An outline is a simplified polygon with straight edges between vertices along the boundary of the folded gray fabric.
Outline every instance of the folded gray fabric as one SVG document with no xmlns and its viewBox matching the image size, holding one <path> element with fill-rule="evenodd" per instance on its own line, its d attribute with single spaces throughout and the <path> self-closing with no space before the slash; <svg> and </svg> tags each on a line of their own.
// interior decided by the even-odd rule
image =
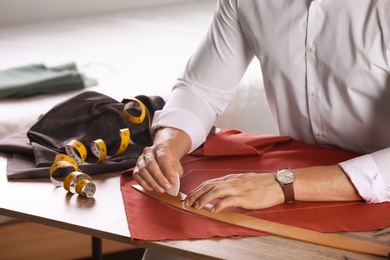
<svg viewBox="0 0 390 260">
<path fill-rule="evenodd" d="M 80 89 L 92 86 L 97 84 L 96 80 L 89 78 L 78 72 L 76 65 L 73 63 L 66 64 L 49 68 L 41 64 L 31 65 L 0 71 L 0 98 L 22 98 L 40 94 L 52 94 Z"/>
</svg>

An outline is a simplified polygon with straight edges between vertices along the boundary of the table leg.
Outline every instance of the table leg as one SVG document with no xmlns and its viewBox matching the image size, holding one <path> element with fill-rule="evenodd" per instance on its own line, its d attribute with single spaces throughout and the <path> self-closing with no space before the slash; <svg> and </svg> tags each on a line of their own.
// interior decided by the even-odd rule
<svg viewBox="0 0 390 260">
<path fill-rule="evenodd" d="M 101 238 L 93 237 L 92 238 L 92 259 L 95 260 L 102 260 L 102 240 Z"/>
</svg>

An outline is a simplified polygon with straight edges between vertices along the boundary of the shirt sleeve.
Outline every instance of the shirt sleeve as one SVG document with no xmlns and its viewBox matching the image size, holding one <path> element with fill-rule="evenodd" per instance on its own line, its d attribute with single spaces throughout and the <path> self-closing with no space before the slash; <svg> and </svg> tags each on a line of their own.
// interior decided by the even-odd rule
<svg viewBox="0 0 390 260">
<path fill-rule="evenodd" d="M 232 99 L 237 89 L 238 85 L 253 57 L 253 53 L 249 47 L 246 41 L 239 22 L 237 10 L 237 4 L 235 0 L 219 0 L 216 7 L 213 21 L 208 32 L 203 40 L 188 62 L 183 73 L 179 78 L 171 93 L 163 110 L 156 113 L 153 122 L 153 131 L 159 127 L 174 127 L 183 130 L 190 136 L 192 143 L 191 151 L 197 148 L 203 143 L 212 127 L 217 116 L 221 114 Z"/>
<path fill-rule="evenodd" d="M 390 147 L 382 150 L 355 158 L 345 162 L 340 163 L 340 165 L 345 172 L 349 177 L 360 195 L 367 203 L 380 203 L 390 201 L 390 171 L 389 173 L 390 165 Z"/>
</svg>

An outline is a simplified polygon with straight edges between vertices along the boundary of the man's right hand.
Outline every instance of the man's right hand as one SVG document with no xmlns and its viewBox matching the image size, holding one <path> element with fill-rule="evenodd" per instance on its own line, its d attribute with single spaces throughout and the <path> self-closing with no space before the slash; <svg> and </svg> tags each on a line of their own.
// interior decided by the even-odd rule
<svg viewBox="0 0 390 260">
<path fill-rule="evenodd" d="M 188 135 L 184 132 L 180 130 L 172 128 L 161 128 L 156 132 L 153 145 L 144 149 L 143 154 L 139 157 L 133 172 L 133 177 L 137 182 L 140 185 L 147 190 L 163 193 L 171 189 L 177 181 L 176 177 L 178 172 L 180 178 L 183 174 L 183 170 L 180 161 L 181 157 L 185 155 L 189 150 L 191 146 L 191 141 Z"/>
</svg>

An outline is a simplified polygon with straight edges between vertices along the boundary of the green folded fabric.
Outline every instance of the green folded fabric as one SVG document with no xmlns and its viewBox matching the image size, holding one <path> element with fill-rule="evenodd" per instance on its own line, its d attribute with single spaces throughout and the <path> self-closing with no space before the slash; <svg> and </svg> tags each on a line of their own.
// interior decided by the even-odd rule
<svg viewBox="0 0 390 260">
<path fill-rule="evenodd" d="M 14 68 L 2 71 L 0 71 L 0 98 L 23 98 L 35 95 L 44 94 L 51 94 L 69 91 L 89 87 L 97 84 L 97 80 L 89 78 L 78 72 L 77 67 L 73 62 L 66 64 L 49 68 L 42 64 L 37 64 Z"/>
</svg>

